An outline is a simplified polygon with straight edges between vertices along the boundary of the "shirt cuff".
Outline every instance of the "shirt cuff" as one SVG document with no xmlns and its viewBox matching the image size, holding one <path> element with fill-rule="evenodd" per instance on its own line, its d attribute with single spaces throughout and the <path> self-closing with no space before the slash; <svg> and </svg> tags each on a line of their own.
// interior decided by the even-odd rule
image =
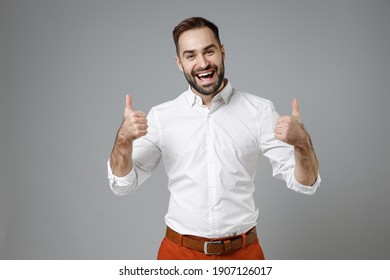
<svg viewBox="0 0 390 280">
<path fill-rule="evenodd" d="M 109 183 L 111 190 L 117 195 L 123 195 L 132 192 L 136 187 L 135 183 L 137 176 L 133 166 L 132 170 L 128 173 L 128 174 L 122 177 L 114 175 L 112 172 L 109 159 L 107 163 L 107 168 Z"/>
<path fill-rule="evenodd" d="M 320 184 L 321 181 L 320 174 L 319 175 L 318 173 L 316 182 L 311 186 L 304 185 L 300 183 L 296 180 L 295 176 L 293 176 L 292 182 L 292 186 L 291 188 L 295 191 L 299 193 L 307 194 L 308 195 L 312 195 L 316 192 L 317 188 Z"/>
</svg>

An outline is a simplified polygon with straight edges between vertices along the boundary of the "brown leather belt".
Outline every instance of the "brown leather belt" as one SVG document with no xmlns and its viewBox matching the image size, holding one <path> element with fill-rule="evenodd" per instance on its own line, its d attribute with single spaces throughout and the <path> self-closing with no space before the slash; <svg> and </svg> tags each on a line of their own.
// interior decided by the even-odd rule
<svg viewBox="0 0 390 280">
<path fill-rule="evenodd" d="M 255 227 L 250 230 L 244 234 L 232 237 L 227 238 L 215 239 L 208 239 L 190 236 L 186 235 L 182 235 L 167 227 L 166 233 L 166 237 L 175 243 L 180 244 L 185 247 L 202 252 L 208 255 L 224 254 L 242 248 L 244 241 L 246 246 L 254 242 L 257 238 L 257 233 Z"/>
</svg>

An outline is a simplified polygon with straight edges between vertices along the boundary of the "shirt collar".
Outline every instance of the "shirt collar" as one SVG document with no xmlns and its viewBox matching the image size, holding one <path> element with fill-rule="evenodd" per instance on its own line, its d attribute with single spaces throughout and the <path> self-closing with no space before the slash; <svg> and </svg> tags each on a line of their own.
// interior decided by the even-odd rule
<svg viewBox="0 0 390 280">
<path fill-rule="evenodd" d="M 228 103 L 233 92 L 233 88 L 228 80 L 226 78 L 226 83 L 224 88 L 217 94 L 213 97 L 213 102 L 217 102 L 221 100 L 226 103 Z M 185 93 L 188 103 L 191 107 L 196 103 L 203 105 L 203 101 L 202 101 L 201 97 L 193 93 L 193 92 L 190 85 L 188 89 Z"/>
</svg>

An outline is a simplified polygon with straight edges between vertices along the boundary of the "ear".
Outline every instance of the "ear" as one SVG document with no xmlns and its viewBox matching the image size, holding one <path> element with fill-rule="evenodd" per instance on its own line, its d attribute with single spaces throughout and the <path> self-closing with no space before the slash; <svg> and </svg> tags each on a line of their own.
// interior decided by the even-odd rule
<svg viewBox="0 0 390 280">
<path fill-rule="evenodd" d="M 178 56 L 175 56 L 176 63 L 179 69 L 179 70 L 183 72 L 184 70 L 181 62 Z"/>
<path fill-rule="evenodd" d="M 220 46 L 223 59 L 225 60 L 226 55 L 225 54 L 225 49 L 223 44 L 220 45 L 222 46 Z"/>
</svg>

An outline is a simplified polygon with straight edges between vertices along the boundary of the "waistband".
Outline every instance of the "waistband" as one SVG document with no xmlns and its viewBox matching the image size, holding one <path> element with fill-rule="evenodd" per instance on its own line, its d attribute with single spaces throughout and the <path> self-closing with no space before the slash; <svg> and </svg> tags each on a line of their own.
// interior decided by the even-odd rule
<svg viewBox="0 0 390 280">
<path fill-rule="evenodd" d="M 166 233 L 166 237 L 170 240 L 177 244 L 184 246 L 184 247 L 202 252 L 207 255 L 211 255 L 224 254 L 228 253 L 232 251 L 240 249 L 254 242 L 257 238 L 257 232 L 255 227 L 243 234 L 231 237 L 226 238 L 214 239 L 210 239 L 199 237 L 186 235 L 182 235 L 171 229 L 172 228 L 167 227 Z"/>
</svg>

